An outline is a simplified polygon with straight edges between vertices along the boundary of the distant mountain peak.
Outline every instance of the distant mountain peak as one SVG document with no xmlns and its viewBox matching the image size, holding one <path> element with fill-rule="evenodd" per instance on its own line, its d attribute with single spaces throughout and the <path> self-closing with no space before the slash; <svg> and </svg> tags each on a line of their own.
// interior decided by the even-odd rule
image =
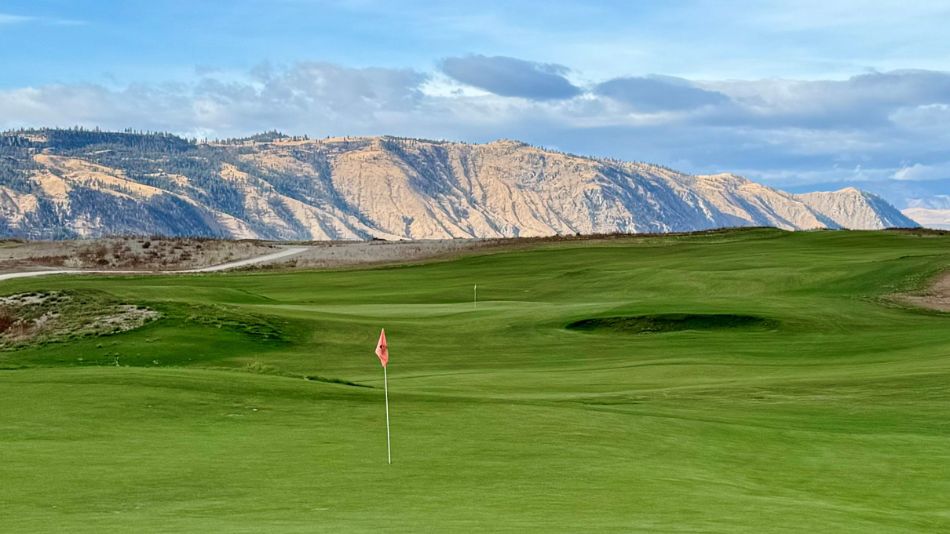
<svg viewBox="0 0 950 534">
<path fill-rule="evenodd" d="M 905 216 L 917 222 L 922 226 L 933 229 L 950 230 L 950 209 L 923 208 L 917 207 L 912 207 L 901 211 Z"/>
<path fill-rule="evenodd" d="M 834 193 L 845 194 L 856 194 L 863 195 L 867 194 L 866 192 L 857 188 L 852 186 L 849 186 L 838 190 Z"/>
<path fill-rule="evenodd" d="M 842 228 L 857 229 L 879 229 L 895 227 L 907 228 L 920 226 L 916 222 L 906 216 L 877 195 L 852 187 L 848 187 L 832 192 L 815 192 L 796 195 L 813 209 L 817 213 L 834 224 Z"/>
</svg>

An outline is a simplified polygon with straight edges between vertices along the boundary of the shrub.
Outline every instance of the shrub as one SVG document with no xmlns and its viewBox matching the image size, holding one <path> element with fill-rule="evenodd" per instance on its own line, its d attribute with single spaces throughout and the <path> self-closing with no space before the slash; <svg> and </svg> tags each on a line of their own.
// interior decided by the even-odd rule
<svg viewBox="0 0 950 534">
<path fill-rule="evenodd" d="M 15 323 L 17 319 L 4 310 L 0 310 L 0 333 L 6 332 Z"/>
</svg>

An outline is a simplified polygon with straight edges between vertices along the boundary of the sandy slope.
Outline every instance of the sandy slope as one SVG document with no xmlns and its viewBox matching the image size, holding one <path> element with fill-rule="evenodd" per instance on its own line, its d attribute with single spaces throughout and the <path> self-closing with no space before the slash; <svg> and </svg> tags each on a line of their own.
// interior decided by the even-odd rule
<svg viewBox="0 0 950 534">
<path fill-rule="evenodd" d="M 919 294 L 901 295 L 897 297 L 899 301 L 930 309 L 947 312 L 950 312 L 950 272 L 946 272 L 936 278 L 932 285 L 923 292 Z"/>
</svg>

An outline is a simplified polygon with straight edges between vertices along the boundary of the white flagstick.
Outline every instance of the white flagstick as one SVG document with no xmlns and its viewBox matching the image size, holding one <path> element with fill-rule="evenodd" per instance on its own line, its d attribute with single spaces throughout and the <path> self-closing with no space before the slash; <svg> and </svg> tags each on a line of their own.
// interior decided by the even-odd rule
<svg viewBox="0 0 950 534">
<path fill-rule="evenodd" d="M 474 286 L 474 294 L 473 307 L 476 311 L 477 309 L 477 282 Z"/>
<path fill-rule="evenodd" d="M 385 395 L 386 417 L 387 441 L 387 450 L 388 464 L 391 464 L 391 455 L 390 432 L 390 424 L 388 402 L 388 385 L 387 368 L 388 367 L 384 366 L 384 385 Z"/>
</svg>

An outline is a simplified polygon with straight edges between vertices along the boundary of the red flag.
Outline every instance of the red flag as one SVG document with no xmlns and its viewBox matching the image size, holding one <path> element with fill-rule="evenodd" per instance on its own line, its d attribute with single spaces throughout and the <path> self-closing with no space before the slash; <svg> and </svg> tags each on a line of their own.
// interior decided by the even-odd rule
<svg viewBox="0 0 950 534">
<path fill-rule="evenodd" d="M 389 356 L 387 342 L 384 329 L 381 329 L 381 331 L 378 343 L 375 352 L 384 368 L 388 365 Z"/>
</svg>

